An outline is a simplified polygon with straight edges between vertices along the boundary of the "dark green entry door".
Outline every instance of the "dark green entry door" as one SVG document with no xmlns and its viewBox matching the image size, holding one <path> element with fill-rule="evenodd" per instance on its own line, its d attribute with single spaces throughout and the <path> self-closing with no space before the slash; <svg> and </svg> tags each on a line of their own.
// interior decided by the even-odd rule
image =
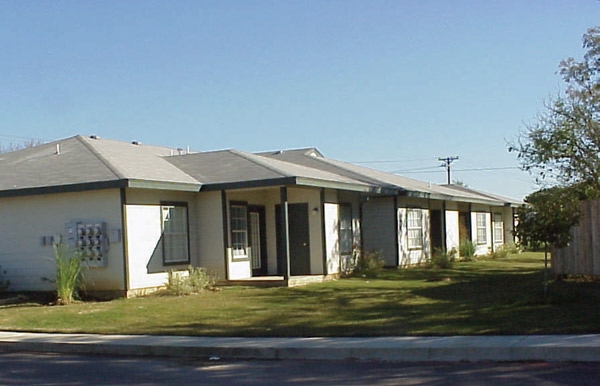
<svg viewBox="0 0 600 386">
<path fill-rule="evenodd" d="M 288 204 L 289 240 L 290 260 L 290 276 L 306 275 L 310 275 L 310 251 L 309 236 L 308 207 L 308 203 L 296 203 L 292 204 Z M 281 206 L 277 204 L 276 211 L 278 258 L 278 270 L 280 274 L 284 273 L 286 264 L 283 238 L 284 236 L 281 220 Z"/>
</svg>

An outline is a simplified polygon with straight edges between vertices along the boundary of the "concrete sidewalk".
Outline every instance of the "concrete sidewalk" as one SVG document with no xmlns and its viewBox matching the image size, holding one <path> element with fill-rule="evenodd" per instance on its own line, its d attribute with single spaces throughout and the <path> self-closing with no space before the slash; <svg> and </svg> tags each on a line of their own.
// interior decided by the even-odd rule
<svg viewBox="0 0 600 386">
<path fill-rule="evenodd" d="M 600 361 L 600 334 L 588 335 L 486 336 L 418 337 L 339 338 L 236 338 L 128 335 L 59 334 L 0 332 L 0 350 L 41 352 L 175 357 L 205 359 L 249 359 L 272 360 L 296 359 L 313 360 L 376 360 L 414 362 L 497 361 L 571 361 L 594 362 Z"/>
</svg>

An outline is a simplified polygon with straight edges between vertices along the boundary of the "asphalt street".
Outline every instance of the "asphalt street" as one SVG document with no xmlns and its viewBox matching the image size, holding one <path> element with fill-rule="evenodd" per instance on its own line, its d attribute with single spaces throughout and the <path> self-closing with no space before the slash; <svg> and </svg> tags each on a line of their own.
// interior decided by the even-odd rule
<svg viewBox="0 0 600 386">
<path fill-rule="evenodd" d="M 545 362 L 501 363 L 494 362 L 422 363 L 407 363 L 372 361 L 319 361 L 301 360 L 267 361 L 251 360 L 247 361 L 197 360 L 169 358 L 157 358 L 39 353 L 3 352 L 0 356 L 0 384 L 5 385 L 232 385 L 431 385 L 487 385 L 526 385 L 530 386 L 545 385 L 549 386 L 568 385 L 576 386 L 598 385 L 600 377 L 600 362 L 577 363 Z"/>
</svg>

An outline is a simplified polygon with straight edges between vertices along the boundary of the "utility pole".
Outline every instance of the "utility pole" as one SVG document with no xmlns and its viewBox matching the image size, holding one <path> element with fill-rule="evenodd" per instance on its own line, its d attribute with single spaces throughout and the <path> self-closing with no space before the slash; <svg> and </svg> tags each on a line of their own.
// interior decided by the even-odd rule
<svg viewBox="0 0 600 386">
<path fill-rule="evenodd" d="M 447 184 L 450 185 L 451 183 L 451 169 L 450 165 L 451 165 L 453 161 L 457 160 L 460 158 L 457 156 L 451 156 L 443 158 L 438 158 L 438 161 L 442 162 L 442 165 L 439 165 L 445 167 L 447 172 Z"/>
</svg>

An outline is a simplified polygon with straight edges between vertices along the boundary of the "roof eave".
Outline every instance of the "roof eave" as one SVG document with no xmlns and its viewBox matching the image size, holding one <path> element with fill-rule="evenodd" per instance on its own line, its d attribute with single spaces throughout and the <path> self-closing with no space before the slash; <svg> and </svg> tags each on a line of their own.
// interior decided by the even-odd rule
<svg viewBox="0 0 600 386">
<path fill-rule="evenodd" d="M 0 191 L 0 197 L 16 197 L 42 195 L 51 194 L 68 193 L 88 191 L 108 189 L 134 188 L 181 191 L 192 192 L 197 192 L 201 189 L 201 184 L 172 182 L 145 180 L 118 179 L 114 180 L 100 181 L 39 187 L 17 188 Z"/>
<path fill-rule="evenodd" d="M 121 179 L 119 180 L 112 180 L 81 183 L 49 186 L 22 188 L 18 188 L 0 191 L 0 197 L 15 197 L 30 196 L 52 194 L 63 193 L 67 193 L 87 191 L 107 189 L 115 189 L 127 187 L 129 181 Z"/>
<path fill-rule="evenodd" d="M 291 185 L 296 185 L 296 177 L 278 177 L 280 178 L 275 178 L 259 180 L 239 181 L 227 182 L 207 183 L 203 184 L 201 190 L 204 191 L 214 191 L 229 190 L 268 187 Z"/>
<path fill-rule="evenodd" d="M 381 195 L 397 194 L 397 189 L 382 186 L 361 184 L 327 180 L 302 177 L 297 177 L 296 185 L 322 188 L 326 188 L 359 192 L 364 193 L 369 193 Z"/>
<path fill-rule="evenodd" d="M 197 192 L 201 190 L 202 184 L 196 183 L 175 182 L 169 181 L 149 180 L 133 179 L 127 180 L 127 187 L 132 188 L 163 190 L 183 191 L 188 192 Z"/>
</svg>

